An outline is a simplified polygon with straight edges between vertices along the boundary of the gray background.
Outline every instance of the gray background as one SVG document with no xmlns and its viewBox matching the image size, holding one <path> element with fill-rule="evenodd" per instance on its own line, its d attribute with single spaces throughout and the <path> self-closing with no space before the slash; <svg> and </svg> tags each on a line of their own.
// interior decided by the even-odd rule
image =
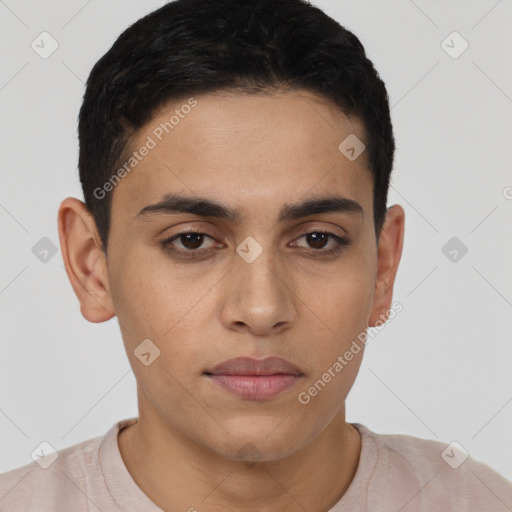
<svg viewBox="0 0 512 512">
<path fill-rule="evenodd" d="M 348 399 L 348 418 L 383 433 L 402 433 L 449 443 L 456 440 L 475 458 L 485 462 L 512 480 L 512 390 L 510 369 L 512 358 L 512 176 L 510 160 L 512 117 L 512 70 L 510 65 L 512 5 L 511 0 L 447 1 L 408 0 L 380 1 L 318 0 L 314 2 L 359 37 L 388 88 L 397 145 L 396 163 L 388 204 L 400 203 L 406 211 L 406 236 L 394 296 L 404 308 L 369 344 L 358 379 Z M 84 320 L 64 269 L 57 234 L 57 210 L 61 199 L 71 195 L 82 199 L 77 170 L 76 121 L 88 72 L 121 32 L 141 16 L 164 4 L 160 1 L 57 1 L 0 0 L 0 126 L 1 154 L 0 223 L 3 241 L 0 256 L 0 472 L 31 462 L 30 453 L 43 439 L 59 449 L 105 433 L 116 421 L 137 415 L 135 380 L 127 360 L 116 319 L 95 325 Z M 455 59 L 447 54 L 441 43 L 455 30 L 470 44 L 467 50 Z M 30 45 L 45 30 L 58 42 L 58 49 L 44 60 Z M 468 253 L 452 262 L 441 250 L 453 236 L 467 247 Z M 31 250 L 45 236 L 59 248 L 43 262 Z M 447 39 L 453 53 L 462 49 L 460 40 Z"/>
</svg>

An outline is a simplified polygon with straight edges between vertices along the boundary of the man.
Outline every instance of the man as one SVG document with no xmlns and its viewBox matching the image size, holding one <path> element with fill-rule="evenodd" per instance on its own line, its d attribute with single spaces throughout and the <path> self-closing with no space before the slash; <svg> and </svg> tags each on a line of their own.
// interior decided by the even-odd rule
<svg viewBox="0 0 512 512">
<path fill-rule="evenodd" d="M 0 510 L 246 511 L 331 511 L 506 510 L 511 507 L 511 484 L 484 464 L 468 459 L 454 469 L 440 457 L 446 444 L 406 436 L 374 434 L 367 426 L 345 422 L 345 401 L 357 375 L 364 350 L 367 328 L 380 325 L 397 310 L 392 295 L 403 244 L 405 212 L 400 205 L 386 206 L 395 148 L 386 89 L 357 38 L 315 7 L 302 0 L 176 0 L 145 17 L 125 31 L 91 71 L 79 118 L 80 176 L 86 202 L 67 197 L 59 208 L 59 234 L 65 266 L 85 319 L 101 323 L 117 315 L 126 352 L 137 380 L 139 416 L 116 423 L 106 435 L 62 450 L 54 462 L 22 467 L 0 476 Z M 449 456 L 460 461 L 461 454 L 454 448 Z"/>
</svg>

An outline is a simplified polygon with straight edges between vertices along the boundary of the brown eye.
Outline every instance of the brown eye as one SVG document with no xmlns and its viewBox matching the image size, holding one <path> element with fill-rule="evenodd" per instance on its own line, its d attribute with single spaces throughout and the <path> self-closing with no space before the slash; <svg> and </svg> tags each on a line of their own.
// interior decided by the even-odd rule
<svg viewBox="0 0 512 512">
<path fill-rule="evenodd" d="M 179 235 L 179 239 L 183 246 L 188 249 L 198 249 L 202 244 L 204 240 L 204 234 L 198 233 L 187 233 Z"/>
<path fill-rule="evenodd" d="M 161 244 L 165 251 L 178 256 L 184 255 L 184 257 L 196 255 L 200 255 L 214 247 L 215 243 L 213 243 L 208 247 L 203 247 L 203 246 L 207 238 L 214 242 L 216 241 L 211 236 L 206 233 L 200 232 L 182 232 L 162 241 Z"/>
<path fill-rule="evenodd" d="M 316 249 L 320 249 L 324 248 L 330 237 L 327 233 L 319 232 L 312 232 L 305 235 L 308 243 L 311 247 Z"/>
<path fill-rule="evenodd" d="M 305 234 L 298 238 L 297 240 L 305 239 L 307 245 L 306 249 L 311 249 L 310 252 L 316 256 L 322 257 L 323 256 L 333 256 L 341 252 L 344 246 L 348 246 L 351 242 L 347 239 L 330 232 L 320 230 L 316 230 Z M 333 246 L 326 249 L 330 241 L 333 241 Z M 297 244 L 298 247 L 303 247 L 305 246 Z"/>
</svg>

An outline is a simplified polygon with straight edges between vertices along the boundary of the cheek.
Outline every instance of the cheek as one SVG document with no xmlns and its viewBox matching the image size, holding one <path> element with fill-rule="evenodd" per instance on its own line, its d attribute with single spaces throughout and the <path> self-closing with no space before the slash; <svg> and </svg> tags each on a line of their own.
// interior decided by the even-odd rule
<svg viewBox="0 0 512 512">
<path fill-rule="evenodd" d="M 173 265 L 155 251 L 133 252 L 125 255 L 118 265 L 109 265 L 113 269 L 110 281 L 112 298 L 127 350 L 132 351 L 145 339 L 151 339 L 161 350 L 160 362 L 180 372 L 182 368 L 190 368 L 190 362 L 200 360 L 199 355 L 204 344 L 198 342 L 198 337 L 206 337 L 206 333 L 198 331 L 198 327 L 212 306 L 210 297 L 207 293 L 219 280 L 219 276 L 214 273 L 204 273 L 200 275 L 190 267 L 186 269 L 181 266 Z"/>
<path fill-rule="evenodd" d="M 116 315 L 127 356 L 138 383 L 145 382 L 160 372 L 158 363 L 160 356 L 158 355 L 159 343 L 141 345 L 146 338 L 152 341 L 157 339 L 158 328 L 154 329 L 154 320 L 158 318 L 159 311 L 155 311 L 149 282 L 145 279 L 146 269 L 144 262 L 141 258 L 136 258 L 136 254 L 129 242 L 118 235 L 119 230 L 112 226 L 109 240 L 108 261 L 108 273 L 109 291 Z M 151 364 L 146 365 L 142 354 L 146 352 L 150 353 Z M 142 346 L 146 347 L 143 353 L 136 350 Z M 140 353 L 140 358 L 136 356 Z"/>
<path fill-rule="evenodd" d="M 331 274 L 320 279 L 308 279 L 301 287 L 301 298 L 315 316 L 318 324 L 322 331 L 334 338 L 339 339 L 355 334 L 366 327 L 368 322 L 374 290 L 374 276 L 372 270 L 358 262 L 353 265 L 341 265 L 333 270 Z"/>
<path fill-rule="evenodd" d="M 315 327 L 311 334 L 315 349 L 311 350 L 310 343 L 303 345 L 302 359 L 310 362 L 310 367 L 314 370 L 308 383 L 321 378 L 324 373 L 331 369 L 331 375 L 326 375 L 323 380 L 329 382 L 328 387 L 333 393 L 342 394 L 350 389 L 359 369 L 364 346 L 361 340 L 368 324 L 374 288 L 374 276 L 371 270 L 371 265 L 362 258 L 354 258 L 354 264 L 348 263 L 336 268 L 328 279 L 310 279 L 302 285 L 301 298 L 306 306 L 305 313 Z M 348 354 L 350 360 L 340 366 L 338 359 L 351 349 L 353 353 Z M 326 399 L 329 393 L 323 393 Z M 336 368 L 332 367 L 338 361 Z M 336 377 L 332 377 L 333 372 Z"/>
<path fill-rule="evenodd" d="M 133 248 L 117 258 L 112 253 L 112 259 L 109 263 L 109 277 L 110 291 L 117 316 L 123 332 L 123 337 L 127 335 L 133 338 L 133 342 L 147 338 L 158 340 L 172 327 L 174 318 L 183 315 L 182 310 L 185 306 L 176 291 L 168 269 L 162 267 L 161 262 L 152 261 L 147 254 L 138 253 Z"/>
</svg>

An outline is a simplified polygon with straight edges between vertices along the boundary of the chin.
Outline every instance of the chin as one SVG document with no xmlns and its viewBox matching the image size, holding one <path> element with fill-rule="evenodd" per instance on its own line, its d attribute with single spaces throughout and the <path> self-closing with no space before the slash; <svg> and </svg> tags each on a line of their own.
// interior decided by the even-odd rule
<svg viewBox="0 0 512 512">
<path fill-rule="evenodd" d="M 306 432 L 297 433 L 291 431 L 277 421 L 273 422 L 272 428 L 268 428 L 268 421 L 258 429 L 256 420 L 251 420 L 251 425 L 237 425 L 237 429 L 226 427 L 232 435 L 226 434 L 222 439 L 210 440 L 210 448 L 224 458 L 235 461 L 242 461 L 253 464 L 257 462 L 268 462 L 280 460 L 292 455 L 308 442 Z"/>
</svg>

